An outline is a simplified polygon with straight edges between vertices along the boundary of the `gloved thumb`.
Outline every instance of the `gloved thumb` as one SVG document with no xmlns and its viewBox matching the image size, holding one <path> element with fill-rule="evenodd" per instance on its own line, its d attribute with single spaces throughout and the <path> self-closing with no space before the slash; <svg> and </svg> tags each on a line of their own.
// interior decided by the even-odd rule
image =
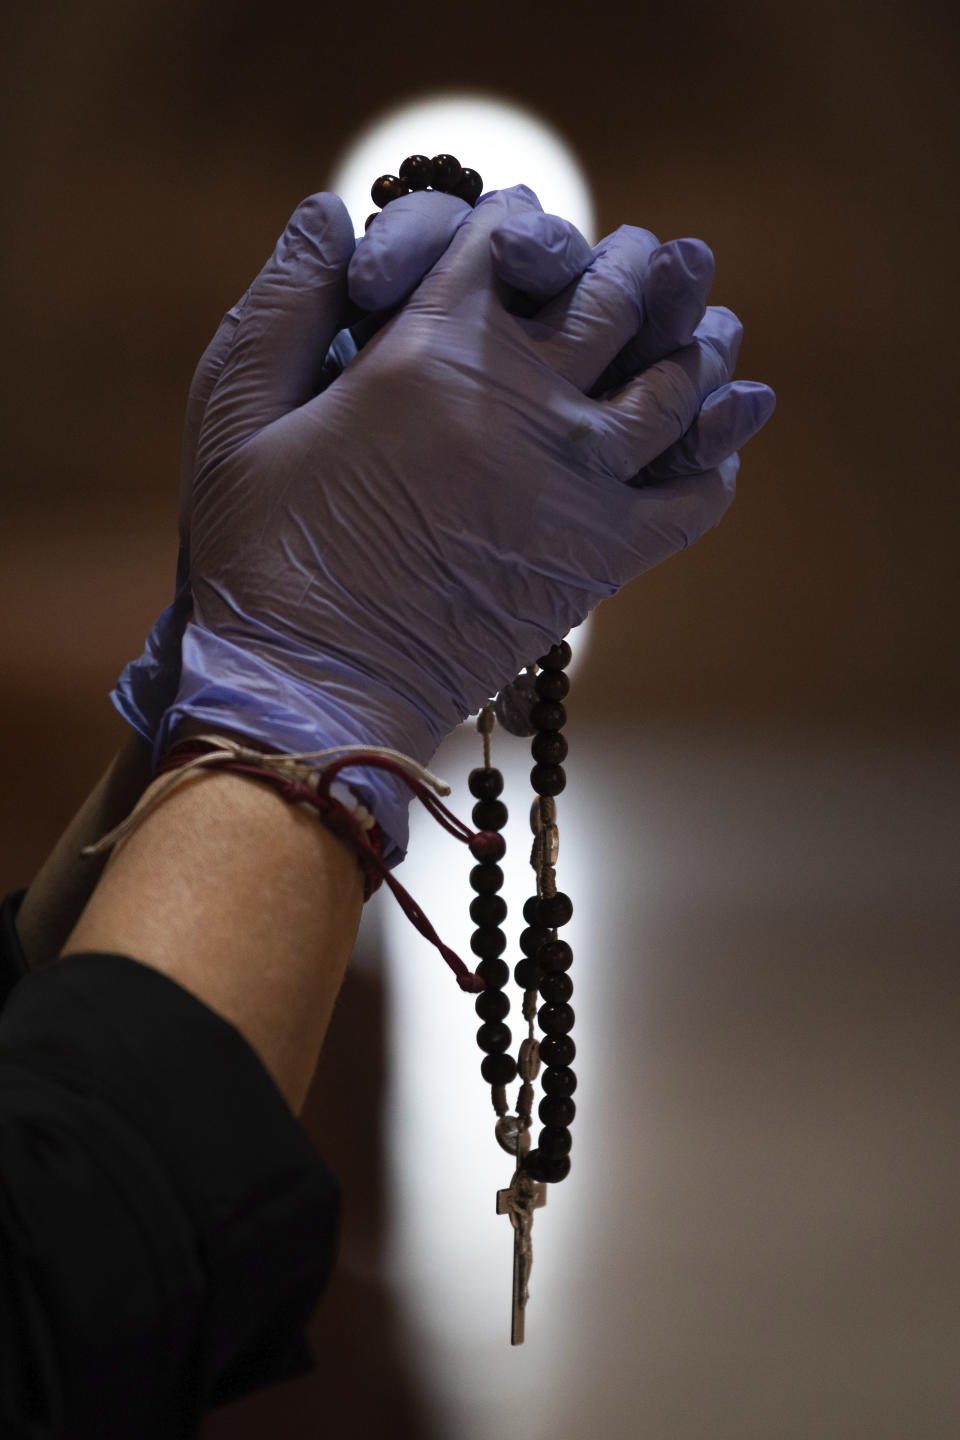
<svg viewBox="0 0 960 1440">
<path fill-rule="evenodd" d="M 323 192 L 305 198 L 293 213 L 272 254 L 238 307 L 235 334 L 205 409 L 197 459 L 200 467 L 228 452 L 249 435 L 311 399 L 318 391 L 324 358 L 333 339 L 342 326 L 347 305 L 347 269 L 355 247 L 352 221 L 340 197 Z"/>
</svg>

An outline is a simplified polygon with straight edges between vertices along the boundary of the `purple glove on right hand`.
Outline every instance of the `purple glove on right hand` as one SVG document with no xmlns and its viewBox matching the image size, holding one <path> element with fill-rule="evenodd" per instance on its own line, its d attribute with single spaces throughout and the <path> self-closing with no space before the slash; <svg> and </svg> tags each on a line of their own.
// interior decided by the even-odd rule
<svg viewBox="0 0 960 1440">
<path fill-rule="evenodd" d="M 444 735 L 626 582 L 715 526 L 733 497 L 737 447 L 768 418 L 774 399 L 767 387 L 730 385 L 742 328 L 730 311 L 711 307 L 688 343 L 601 401 L 590 395 L 638 332 L 644 279 L 656 259 L 656 238 L 626 226 L 607 239 L 581 278 L 532 317 L 509 313 L 510 290 L 494 269 L 497 233 L 540 212 L 533 193 L 521 186 L 482 198 L 407 303 L 325 391 L 304 403 L 268 361 L 252 304 L 223 365 L 203 416 L 189 528 L 194 615 L 184 632 L 179 690 L 155 741 L 159 754 L 183 720 L 239 731 L 283 752 L 309 751 L 336 744 L 391 745 L 426 763 Z M 402 858 L 407 832 L 407 791 L 383 772 L 361 768 L 348 774 L 391 841 L 388 863 Z M 349 217 L 335 196 L 308 201 L 322 211 L 324 263 L 336 268 L 354 249 Z M 647 467 L 667 464 L 670 450 L 685 468 L 696 460 L 703 472 L 655 484 Z"/>
</svg>

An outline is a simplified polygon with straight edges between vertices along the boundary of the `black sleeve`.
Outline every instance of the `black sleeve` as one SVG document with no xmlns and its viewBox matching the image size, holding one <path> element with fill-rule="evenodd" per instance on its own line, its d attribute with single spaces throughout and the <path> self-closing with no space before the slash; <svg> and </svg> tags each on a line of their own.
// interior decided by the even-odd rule
<svg viewBox="0 0 960 1440">
<path fill-rule="evenodd" d="M 333 1266 L 339 1208 L 339 1188 L 254 1051 L 235 1028 L 179 985 L 134 958 L 111 954 L 74 955 L 26 973 L 14 924 L 20 893 L 3 902 L 0 924 L 0 1431 L 5 1440 L 172 1440 L 195 1436 L 205 1410 L 316 1368 L 304 1332 Z"/>
</svg>

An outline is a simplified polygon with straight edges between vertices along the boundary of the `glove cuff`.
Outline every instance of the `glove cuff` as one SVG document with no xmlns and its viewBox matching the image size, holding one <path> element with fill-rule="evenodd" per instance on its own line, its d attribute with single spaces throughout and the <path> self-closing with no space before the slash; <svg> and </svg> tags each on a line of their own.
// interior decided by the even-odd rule
<svg viewBox="0 0 960 1440">
<path fill-rule="evenodd" d="M 335 746 L 373 745 L 393 748 L 426 765 L 440 741 L 393 691 L 336 661 L 323 662 L 317 684 L 311 685 L 282 671 L 261 655 L 236 646 L 193 621 L 186 628 L 182 642 L 180 684 L 175 702 L 165 711 L 154 740 L 153 760 L 156 766 L 184 721 L 199 722 L 206 728 L 244 735 L 278 753 L 301 754 Z M 384 835 L 384 864 L 393 869 L 405 856 L 408 844 L 410 791 L 404 783 L 385 771 L 359 764 L 340 775 L 376 819 Z"/>
</svg>

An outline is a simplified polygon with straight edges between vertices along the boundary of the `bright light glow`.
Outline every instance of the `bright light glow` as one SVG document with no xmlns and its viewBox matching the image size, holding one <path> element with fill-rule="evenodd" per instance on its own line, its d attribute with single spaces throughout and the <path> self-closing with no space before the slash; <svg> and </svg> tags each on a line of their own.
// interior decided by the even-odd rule
<svg viewBox="0 0 960 1440">
<path fill-rule="evenodd" d="M 335 164 L 327 187 L 342 197 L 361 235 L 367 215 L 376 211 L 369 194 L 373 181 L 382 174 L 396 174 L 404 158 L 411 154 L 450 153 L 482 175 L 485 191 L 506 188 L 522 182 L 534 190 L 546 212 L 560 215 L 577 226 L 592 245 L 596 242 L 594 209 L 589 189 L 574 153 L 556 130 L 532 113 L 512 103 L 486 95 L 457 92 L 438 92 L 410 101 L 376 118 L 349 146 Z"/>
</svg>

